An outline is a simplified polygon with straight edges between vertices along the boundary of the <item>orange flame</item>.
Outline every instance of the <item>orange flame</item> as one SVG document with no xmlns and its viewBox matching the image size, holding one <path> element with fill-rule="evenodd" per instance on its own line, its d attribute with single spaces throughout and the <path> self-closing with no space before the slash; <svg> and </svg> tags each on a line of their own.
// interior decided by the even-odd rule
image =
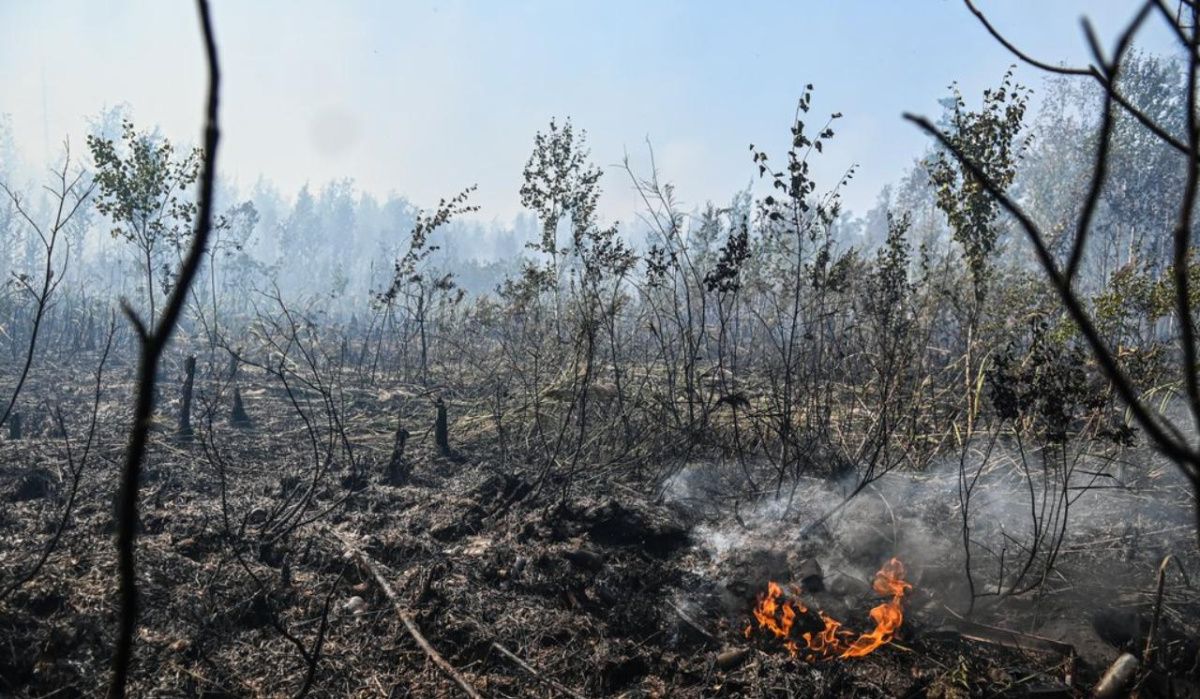
<svg viewBox="0 0 1200 699">
<path fill-rule="evenodd" d="M 759 595 L 753 614 L 759 628 L 768 631 L 777 638 L 782 639 L 785 647 L 794 658 L 803 652 L 807 660 L 862 657 L 890 642 L 903 622 L 902 600 L 912 587 L 904 578 L 904 567 L 898 559 L 893 558 L 877 572 L 873 584 L 875 592 L 891 599 L 871 609 L 869 615 L 876 625 L 874 630 L 859 635 L 847 629 L 838 621 L 821 612 L 816 615 L 822 627 L 819 631 L 804 631 L 795 639 L 793 632 L 798 616 L 811 614 L 802 602 L 785 599 L 782 587 L 774 582 L 769 582 L 767 592 Z M 749 639 L 754 631 L 753 625 L 747 625 L 744 632 Z M 803 647 L 797 640 L 803 640 Z"/>
</svg>

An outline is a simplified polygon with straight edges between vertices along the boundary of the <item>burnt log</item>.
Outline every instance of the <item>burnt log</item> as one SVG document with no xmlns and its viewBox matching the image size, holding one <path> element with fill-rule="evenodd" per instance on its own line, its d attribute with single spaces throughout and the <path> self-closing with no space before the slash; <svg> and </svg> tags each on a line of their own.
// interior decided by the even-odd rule
<svg viewBox="0 0 1200 699">
<path fill-rule="evenodd" d="M 1140 665 L 1139 661 L 1132 653 L 1124 653 L 1113 662 L 1093 689 L 1092 696 L 1098 699 L 1109 699 L 1123 695 L 1125 689 L 1136 673 Z"/>
</svg>

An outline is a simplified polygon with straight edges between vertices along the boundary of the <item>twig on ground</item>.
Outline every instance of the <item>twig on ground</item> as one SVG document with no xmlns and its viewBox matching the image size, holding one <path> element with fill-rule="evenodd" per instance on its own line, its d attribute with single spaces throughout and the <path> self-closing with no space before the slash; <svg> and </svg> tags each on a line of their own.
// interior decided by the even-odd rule
<svg viewBox="0 0 1200 699">
<path fill-rule="evenodd" d="M 497 642 L 493 642 L 492 647 L 506 657 L 512 661 L 536 680 L 568 696 L 578 699 L 585 699 L 582 695 L 539 673 L 536 669 L 525 662 L 520 657 L 513 653 Z"/>
<path fill-rule="evenodd" d="M 360 566 L 374 578 L 387 598 L 392 604 L 398 616 L 408 632 L 435 665 L 461 688 L 464 694 L 473 699 L 483 699 L 482 695 L 429 643 L 422 633 L 411 612 L 405 609 L 398 596 L 386 578 L 379 570 L 379 566 L 367 555 L 340 535 L 335 535 Z"/>
</svg>

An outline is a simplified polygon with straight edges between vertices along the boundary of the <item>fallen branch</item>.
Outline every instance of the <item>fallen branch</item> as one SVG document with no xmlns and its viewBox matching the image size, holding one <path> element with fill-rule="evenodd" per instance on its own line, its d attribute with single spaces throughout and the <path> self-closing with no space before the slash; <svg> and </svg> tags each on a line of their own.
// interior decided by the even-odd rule
<svg viewBox="0 0 1200 699">
<path fill-rule="evenodd" d="M 1043 637 L 969 621 L 965 619 L 955 619 L 950 624 L 962 638 L 993 644 L 1024 651 L 1037 651 L 1057 654 L 1066 657 L 1076 656 L 1074 646 Z"/>
<path fill-rule="evenodd" d="M 492 647 L 506 657 L 512 661 L 536 680 L 562 693 L 575 699 L 585 699 L 582 695 L 550 678 L 543 676 L 533 667 L 528 664 L 515 654 L 508 650 L 497 642 L 493 642 Z"/>
<path fill-rule="evenodd" d="M 474 699 L 483 699 L 482 695 L 434 648 L 423 635 L 411 612 L 405 609 L 394 589 L 379 570 L 380 566 L 363 552 L 340 535 L 337 535 L 340 541 L 357 563 L 374 578 L 393 607 L 409 634 L 440 670 L 460 687 L 465 695 Z"/>
</svg>

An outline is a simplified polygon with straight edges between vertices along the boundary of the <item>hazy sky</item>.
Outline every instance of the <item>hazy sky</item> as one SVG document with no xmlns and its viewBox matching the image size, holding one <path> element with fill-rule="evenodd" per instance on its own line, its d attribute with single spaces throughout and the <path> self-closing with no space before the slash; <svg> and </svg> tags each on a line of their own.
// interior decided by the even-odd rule
<svg viewBox="0 0 1200 699">
<path fill-rule="evenodd" d="M 644 168 L 647 137 L 654 146 L 662 177 L 675 183 L 684 206 L 725 200 L 754 176 L 748 144 L 768 145 L 780 161 L 796 100 L 806 83 L 816 85 L 813 120 L 837 110 L 846 114 L 818 172 L 830 184 L 853 162 L 861 171 L 845 198 L 859 212 L 923 150 L 924 138 L 899 117 L 906 110 L 935 114 L 951 80 L 972 94 L 997 81 L 1012 61 L 957 0 L 782 0 L 778 2 L 501 0 L 451 1 L 213 0 L 213 14 L 223 70 L 221 171 L 247 189 L 263 174 L 290 196 L 304 183 L 351 176 L 360 188 L 381 195 L 394 190 L 425 206 L 476 182 L 482 219 L 509 219 L 520 210 L 518 187 L 534 134 L 554 116 L 569 117 L 588 131 L 594 160 L 605 167 L 618 164 L 626 151 Z M 16 140 L 27 161 L 46 162 L 67 134 L 81 151 L 87 118 L 106 106 L 128 102 L 138 125 L 158 124 L 169 138 L 197 141 L 205 79 L 194 7 L 187 0 L 0 0 L 0 113 L 11 113 Z M 1135 5 L 1127 0 L 981 0 L 992 19 L 1023 47 L 1049 61 L 1083 62 L 1087 54 L 1078 21 L 1085 12 L 1109 42 Z M 624 175 L 614 167 L 605 176 L 604 215 L 628 221 L 637 204 Z M 1142 46 L 1162 52 L 1168 40 L 1157 19 Z M 1021 68 L 1023 81 L 1040 88 L 1040 75 Z"/>
</svg>

